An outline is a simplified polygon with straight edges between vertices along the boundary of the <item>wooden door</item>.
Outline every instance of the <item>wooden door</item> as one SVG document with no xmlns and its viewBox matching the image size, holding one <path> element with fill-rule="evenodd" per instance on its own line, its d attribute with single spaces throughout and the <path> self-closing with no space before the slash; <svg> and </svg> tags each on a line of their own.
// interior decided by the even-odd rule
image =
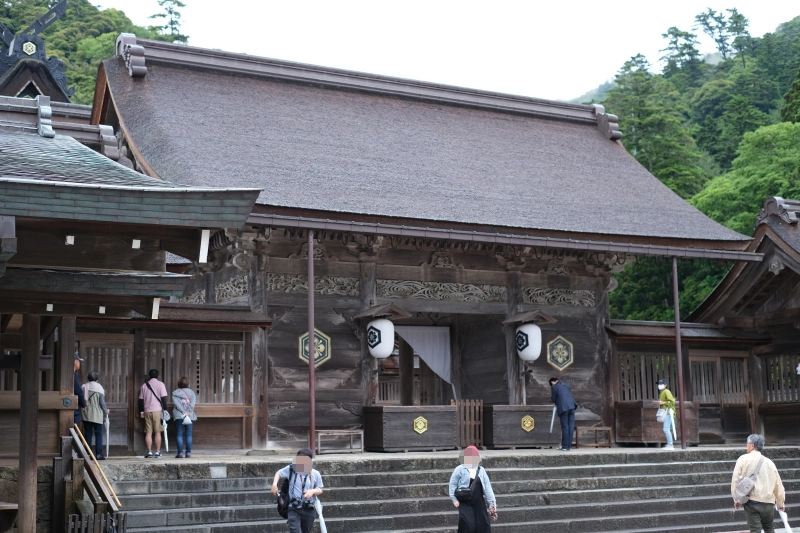
<svg viewBox="0 0 800 533">
<path fill-rule="evenodd" d="M 747 385 L 748 381 L 746 360 L 741 358 L 720 358 L 719 366 L 720 372 L 722 420 L 724 435 L 726 442 L 743 442 L 750 433 L 750 419 L 748 409 L 748 400 Z"/>
<path fill-rule="evenodd" d="M 106 404 L 110 412 L 109 442 L 111 447 L 121 447 L 129 450 L 129 416 L 137 409 L 129 397 L 129 386 L 133 376 L 133 335 L 77 334 L 76 338 L 81 356 L 85 360 L 81 367 L 81 381 L 86 384 L 88 373 L 96 370 L 100 375 L 98 382 L 104 387 Z"/>
</svg>

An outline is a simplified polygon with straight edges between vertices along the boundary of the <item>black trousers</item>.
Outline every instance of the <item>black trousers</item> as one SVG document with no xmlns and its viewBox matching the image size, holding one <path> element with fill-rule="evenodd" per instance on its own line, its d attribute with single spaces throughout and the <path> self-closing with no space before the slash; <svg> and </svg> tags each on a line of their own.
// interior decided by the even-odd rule
<svg viewBox="0 0 800 533">
<path fill-rule="evenodd" d="M 459 517 L 457 533 L 491 533 L 490 519 L 487 509 L 482 484 L 480 479 L 476 479 L 473 486 L 472 502 L 461 502 L 458 509 L 459 513 Z"/>
<path fill-rule="evenodd" d="M 312 529 L 316 516 L 316 511 L 313 509 L 307 510 L 290 508 L 288 511 L 288 517 L 289 533 L 310 533 Z"/>
<path fill-rule="evenodd" d="M 571 447 L 575 423 L 575 410 L 568 410 L 570 411 L 565 411 L 559 415 L 562 433 L 561 447 L 569 450 Z"/>
<path fill-rule="evenodd" d="M 102 423 L 95 423 L 84 421 L 83 424 L 84 428 L 85 438 L 89 447 L 95 455 L 102 455 L 103 435 L 103 431 L 104 427 Z M 93 447 L 93 436 L 95 443 Z"/>
</svg>

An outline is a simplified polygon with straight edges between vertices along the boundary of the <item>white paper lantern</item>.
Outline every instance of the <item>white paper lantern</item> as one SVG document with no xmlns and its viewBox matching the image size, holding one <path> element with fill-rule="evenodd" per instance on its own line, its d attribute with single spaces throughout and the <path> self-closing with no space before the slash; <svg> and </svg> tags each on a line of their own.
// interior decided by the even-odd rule
<svg viewBox="0 0 800 533">
<path fill-rule="evenodd" d="M 526 362 L 531 362 L 536 360 L 540 356 L 542 343 L 541 330 L 537 325 L 528 323 L 520 325 L 516 330 L 516 334 L 515 341 L 519 357 Z"/>
<path fill-rule="evenodd" d="M 390 320 L 383 318 L 371 321 L 367 326 L 367 341 L 370 353 L 373 357 L 381 359 L 385 358 L 391 355 L 394 349 L 394 325 Z"/>
</svg>

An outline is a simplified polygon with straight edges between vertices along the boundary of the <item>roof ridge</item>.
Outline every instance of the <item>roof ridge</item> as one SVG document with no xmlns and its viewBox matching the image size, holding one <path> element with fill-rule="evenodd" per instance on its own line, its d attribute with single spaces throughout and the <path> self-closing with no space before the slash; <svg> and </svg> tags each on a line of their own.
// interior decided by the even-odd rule
<svg viewBox="0 0 800 533">
<path fill-rule="evenodd" d="M 123 58 L 131 77 L 145 77 L 147 73 L 146 63 L 158 63 L 277 79 L 287 81 L 311 83 L 331 87 L 473 107 L 587 124 L 597 125 L 612 141 L 621 138 L 617 117 L 606 113 L 603 106 L 595 104 L 589 105 L 558 101 L 388 76 L 249 55 L 138 38 L 135 34 L 121 33 L 116 42 L 116 55 Z"/>
</svg>

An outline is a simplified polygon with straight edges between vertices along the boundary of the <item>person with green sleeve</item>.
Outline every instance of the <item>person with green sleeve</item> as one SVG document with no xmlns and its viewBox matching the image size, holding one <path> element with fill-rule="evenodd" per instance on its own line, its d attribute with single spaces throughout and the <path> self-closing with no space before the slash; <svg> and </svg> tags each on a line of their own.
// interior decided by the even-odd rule
<svg viewBox="0 0 800 533">
<path fill-rule="evenodd" d="M 664 379 L 659 379 L 657 383 L 659 392 L 659 403 L 666 412 L 666 416 L 663 423 L 663 430 L 666 436 L 667 443 L 663 450 L 674 450 L 673 441 L 675 403 L 675 399 L 672 393 L 667 387 L 667 381 Z"/>
</svg>

